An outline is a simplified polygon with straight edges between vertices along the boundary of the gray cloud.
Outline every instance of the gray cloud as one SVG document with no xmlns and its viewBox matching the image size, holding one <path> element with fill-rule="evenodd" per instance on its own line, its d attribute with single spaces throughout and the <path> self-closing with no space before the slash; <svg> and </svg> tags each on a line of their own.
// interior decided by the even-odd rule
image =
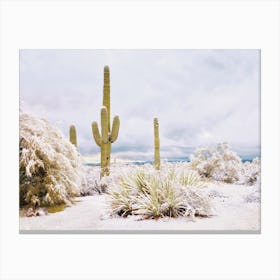
<svg viewBox="0 0 280 280">
<path fill-rule="evenodd" d="M 67 138 L 70 124 L 76 125 L 80 150 L 86 154 L 99 152 L 91 136 L 91 121 L 100 119 L 100 109 L 102 101 L 103 66 L 109 64 L 111 72 L 111 115 L 120 114 L 121 125 L 119 138 L 113 146 L 113 152 L 125 155 L 144 157 L 144 153 L 150 157 L 153 143 L 153 118 L 158 116 L 160 123 L 161 145 L 167 156 L 179 156 L 188 151 L 179 147 L 196 147 L 226 140 L 241 151 L 255 147 L 256 153 L 260 144 L 260 91 L 259 93 L 260 53 L 256 50 L 20 50 L 20 92 L 24 111 L 46 118 L 59 127 Z"/>
</svg>

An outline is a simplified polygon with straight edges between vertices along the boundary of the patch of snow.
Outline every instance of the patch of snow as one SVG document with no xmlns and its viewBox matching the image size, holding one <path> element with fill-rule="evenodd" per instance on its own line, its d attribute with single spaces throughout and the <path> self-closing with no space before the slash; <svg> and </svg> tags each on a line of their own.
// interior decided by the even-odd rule
<svg viewBox="0 0 280 280">
<path fill-rule="evenodd" d="M 24 217 L 20 218 L 20 230 L 58 230 L 76 230 L 101 231 L 106 230 L 110 231 L 119 230 L 131 230 L 136 231 L 141 230 L 156 231 L 161 230 L 176 231 L 180 230 L 187 231 L 235 231 L 241 230 L 252 231 L 260 231 L 260 202 L 249 203 L 243 198 L 252 192 L 253 187 L 249 186 L 229 184 L 221 184 L 210 183 L 204 190 L 210 194 L 216 194 L 212 199 L 216 210 L 216 214 L 207 218 L 194 217 L 196 218 L 183 217 L 175 218 L 164 218 L 156 220 L 144 220 L 139 216 L 129 216 L 126 218 L 109 216 L 107 205 L 108 195 L 104 194 L 102 195 L 77 198 L 77 204 L 66 208 L 64 211 L 37 217 Z"/>
</svg>

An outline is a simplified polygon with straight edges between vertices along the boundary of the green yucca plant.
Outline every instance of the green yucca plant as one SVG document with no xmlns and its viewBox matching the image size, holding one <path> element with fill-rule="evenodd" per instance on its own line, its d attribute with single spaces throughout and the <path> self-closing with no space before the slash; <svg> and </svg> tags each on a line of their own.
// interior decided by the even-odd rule
<svg viewBox="0 0 280 280">
<path fill-rule="evenodd" d="M 132 194 L 133 190 L 131 186 L 128 184 L 123 184 L 122 187 L 117 190 L 109 192 L 109 196 L 110 195 L 112 199 L 110 204 L 112 212 L 121 216 L 126 216 L 132 213 L 133 209 L 133 198 Z"/>
<path fill-rule="evenodd" d="M 160 206 L 161 206 L 158 195 L 158 191 L 155 190 L 149 193 L 141 193 L 138 198 L 137 205 L 137 214 L 142 214 L 147 218 L 159 218 L 163 216 L 161 212 Z"/>
<path fill-rule="evenodd" d="M 133 171 L 129 170 L 126 174 L 121 175 L 117 183 L 112 186 L 109 192 L 109 205 L 112 214 L 117 214 L 121 216 L 126 216 L 131 214 L 136 215 L 142 215 L 146 218 L 158 218 L 166 216 L 170 217 L 187 216 L 196 216 L 194 215 L 206 216 L 210 215 L 212 211 L 212 207 L 208 198 L 201 194 L 201 189 L 204 185 L 198 174 L 181 168 L 181 166 L 172 166 L 168 165 L 163 167 L 162 171 L 155 170 L 146 166 L 137 168 Z"/>
<path fill-rule="evenodd" d="M 200 187 L 204 187 L 205 184 L 204 183 L 201 179 L 201 178 L 196 172 L 192 172 L 183 170 L 179 176 L 179 183 L 183 185 L 184 186 L 191 186 Z"/>
</svg>

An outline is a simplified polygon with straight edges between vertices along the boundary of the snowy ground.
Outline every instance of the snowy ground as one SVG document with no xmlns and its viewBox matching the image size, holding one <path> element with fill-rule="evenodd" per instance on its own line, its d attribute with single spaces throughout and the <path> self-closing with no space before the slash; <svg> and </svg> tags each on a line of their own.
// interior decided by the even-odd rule
<svg viewBox="0 0 280 280">
<path fill-rule="evenodd" d="M 64 211 L 37 217 L 20 217 L 20 231 L 23 233 L 42 232 L 63 232 L 68 231 L 75 232 L 110 232 L 125 231 L 142 232 L 151 231 L 155 232 L 160 230 L 160 232 L 169 231 L 180 232 L 202 232 L 206 233 L 213 232 L 249 232 L 256 233 L 260 232 L 260 202 L 254 201 L 249 203 L 246 197 L 252 193 L 254 187 L 241 185 L 234 185 L 218 183 L 208 185 L 206 189 L 210 194 L 216 209 L 216 214 L 208 218 L 165 218 L 157 220 L 141 220 L 139 216 L 130 216 L 126 218 L 116 217 L 109 217 L 106 206 L 107 195 L 101 195 L 89 196 L 77 198 L 77 204 L 66 208 Z"/>
</svg>

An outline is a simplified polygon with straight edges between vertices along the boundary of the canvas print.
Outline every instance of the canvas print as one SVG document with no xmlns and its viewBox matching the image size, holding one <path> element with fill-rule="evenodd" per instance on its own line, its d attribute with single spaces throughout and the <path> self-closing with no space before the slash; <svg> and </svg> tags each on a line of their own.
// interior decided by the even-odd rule
<svg viewBox="0 0 280 280">
<path fill-rule="evenodd" d="M 20 82 L 19 143 L 19 229 L 21 233 L 104 233 L 109 232 L 146 233 L 259 233 L 261 229 L 260 210 L 261 204 L 260 79 L 260 51 L 252 49 L 203 50 L 171 49 L 115 50 L 25 49 L 19 51 Z"/>
</svg>

